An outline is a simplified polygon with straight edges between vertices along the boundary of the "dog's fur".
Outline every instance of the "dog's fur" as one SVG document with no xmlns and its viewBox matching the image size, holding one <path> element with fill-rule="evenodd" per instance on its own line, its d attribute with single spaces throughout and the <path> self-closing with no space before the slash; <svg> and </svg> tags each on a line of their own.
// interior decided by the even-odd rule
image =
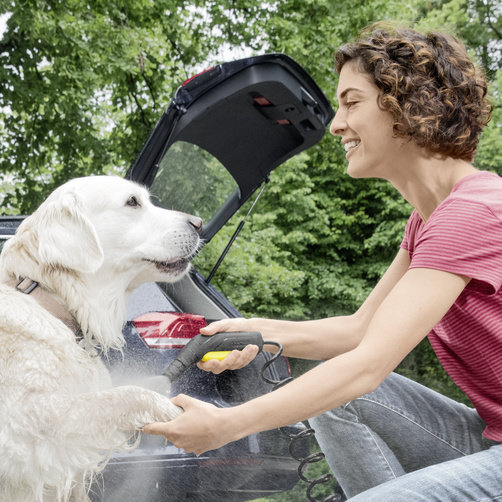
<svg viewBox="0 0 502 502">
<path fill-rule="evenodd" d="M 88 500 L 87 491 L 92 474 L 101 468 L 112 451 L 129 447 L 134 431 L 151 422 L 172 419 L 181 412 L 168 398 L 149 390 L 134 386 L 111 387 L 110 377 L 97 352 L 120 348 L 123 344 L 122 328 L 126 317 L 127 294 L 145 281 L 175 281 L 187 271 L 189 261 L 200 245 L 200 219 L 153 206 L 145 189 L 137 184 L 113 176 L 96 176 L 71 180 L 54 191 L 35 213 L 23 221 L 14 237 L 5 244 L 0 260 L 0 500 L 10 502 Z M 85 343 L 80 343 L 71 329 L 38 304 L 33 297 L 18 291 L 6 282 L 19 277 L 28 277 L 50 292 L 71 314 L 80 325 Z"/>
</svg>

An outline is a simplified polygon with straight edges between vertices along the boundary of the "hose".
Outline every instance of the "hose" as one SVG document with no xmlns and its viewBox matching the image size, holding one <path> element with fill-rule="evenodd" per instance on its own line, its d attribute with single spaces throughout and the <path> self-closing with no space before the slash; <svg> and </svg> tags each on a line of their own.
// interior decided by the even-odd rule
<svg viewBox="0 0 502 502">
<path fill-rule="evenodd" d="M 310 439 L 315 433 L 314 429 L 309 427 L 298 433 L 291 433 L 282 426 L 279 430 L 290 440 L 289 447 L 289 452 L 292 457 L 300 463 L 297 470 L 300 479 L 308 484 L 306 492 L 308 502 L 340 502 L 347 499 L 341 494 L 336 493 L 325 498 L 321 501 L 312 495 L 313 490 L 319 485 L 327 483 L 333 479 L 333 475 L 328 473 L 313 479 L 308 478 L 305 473 L 310 465 L 322 461 L 325 457 L 324 453 L 320 452 L 313 453 L 305 457 L 298 456 L 295 452 L 295 446 L 298 441 L 305 439 Z M 264 345 L 274 345 L 278 350 L 263 366 L 261 370 L 261 377 L 265 382 L 274 386 L 273 391 L 283 386 L 293 380 L 291 376 L 281 380 L 275 380 L 268 378 L 265 374 L 266 370 L 282 355 L 283 348 L 280 343 L 273 341 L 264 341 Z"/>
</svg>

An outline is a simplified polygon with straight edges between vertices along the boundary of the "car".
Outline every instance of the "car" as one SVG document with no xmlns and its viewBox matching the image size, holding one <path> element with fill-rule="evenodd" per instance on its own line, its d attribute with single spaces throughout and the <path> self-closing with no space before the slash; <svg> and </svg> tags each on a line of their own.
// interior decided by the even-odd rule
<svg viewBox="0 0 502 502">
<path fill-rule="evenodd" d="M 286 160 L 319 142 L 334 114 L 326 97 L 305 70 L 287 55 L 273 53 L 219 64 L 193 77 L 181 85 L 125 176 L 148 187 L 156 204 L 203 217 L 202 238 L 208 243 L 231 217 L 268 179 L 270 172 Z M 159 437 L 142 435 L 138 447 L 131 452 L 116 452 L 93 485 L 90 496 L 94 502 L 137 501 L 238 501 L 251 500 L 291 489 L 298 481 L 298 462 L 289 452 L 290 438 L 278 429 L 253 435 L 199 456 L 188 454 Z M 129 301 L 128 320 L 123 329 L 126 345 L 122 352 L 114 352 L 105 359 L 116 385 L 162 373 L 190 338 L 198 334 L 200 327 L 215 319 L 240 316 L 239 312 L 226 297 L 210 283 L 212 273 L 206 277 L 194 267 L 183 279 L 175 284 L 153 283 L 144 284 L 134 291 Z M 172 395 L 182 392 L 220 406 L 232 406 L 271 391 L 278 382 L 290 377 L 287 358 L 280 356 L 261 373 L 265 365 L 271 362 L 272 354 L 263 352 L 246 368 L 216 375 L 191 367 L 173 384 Z M 0 217 L 0 245 L 14 233 L 23 217 Z M 303 458 L 309 454 L 309 441 L 298 441 L 294 448 L 296 457 Z M 286 431 L 292 436 L 305 432 L 305 424 L 290 425 Z"/>
</svg>

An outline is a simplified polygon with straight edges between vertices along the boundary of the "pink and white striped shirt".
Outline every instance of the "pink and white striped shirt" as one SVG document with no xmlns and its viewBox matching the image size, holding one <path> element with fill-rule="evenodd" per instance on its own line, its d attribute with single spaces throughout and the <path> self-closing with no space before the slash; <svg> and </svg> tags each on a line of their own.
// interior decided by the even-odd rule
<svg viewBox="0 0 502 502">
<path fill-rule="evenodd" d="M 471 281 L 443 318 L 427 336 L 441 363 L 453 380 L 467 395 L 486 424 L 483 435 L 497 441 L 502 441 L 502 178 L 492 172 L 480 171 L 462 179 L 454 188 L 450 194 L 436 209 L 425 224 L 415 210 L 410 217 L 401 246 L 408 251 L 411 261 L 410 268 L 432 268 L 470 277 Z"/>
</svg>

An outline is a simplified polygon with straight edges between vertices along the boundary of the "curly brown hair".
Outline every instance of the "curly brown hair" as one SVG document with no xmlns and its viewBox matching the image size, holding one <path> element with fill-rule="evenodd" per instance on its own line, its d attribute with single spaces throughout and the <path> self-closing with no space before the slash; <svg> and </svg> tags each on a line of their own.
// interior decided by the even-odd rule
<svg viewBox="0 0 502 502">
<path fill-rule="evenodd" d="M 410 137 L 419 145 L 434 153 L 470 161 L 474 157 L 482 128 L 488 123 L 491 117 L 492 107 L 487 97 L 487 84 L 484 72 L 473 64 L 463 44 L 452 36 L 442 33 L 432 32 L 424 35 L 412 29 L 377 23 L 362 31 L 356 40 L 341 47 L 335 54 L 335 63 L 338 74 L 347 61 L 354 60 L 362 71 L 370 75 L 380 91 L 379 105 L 394 116 L 394 133 L 400 137 Z"/>
</svg>

